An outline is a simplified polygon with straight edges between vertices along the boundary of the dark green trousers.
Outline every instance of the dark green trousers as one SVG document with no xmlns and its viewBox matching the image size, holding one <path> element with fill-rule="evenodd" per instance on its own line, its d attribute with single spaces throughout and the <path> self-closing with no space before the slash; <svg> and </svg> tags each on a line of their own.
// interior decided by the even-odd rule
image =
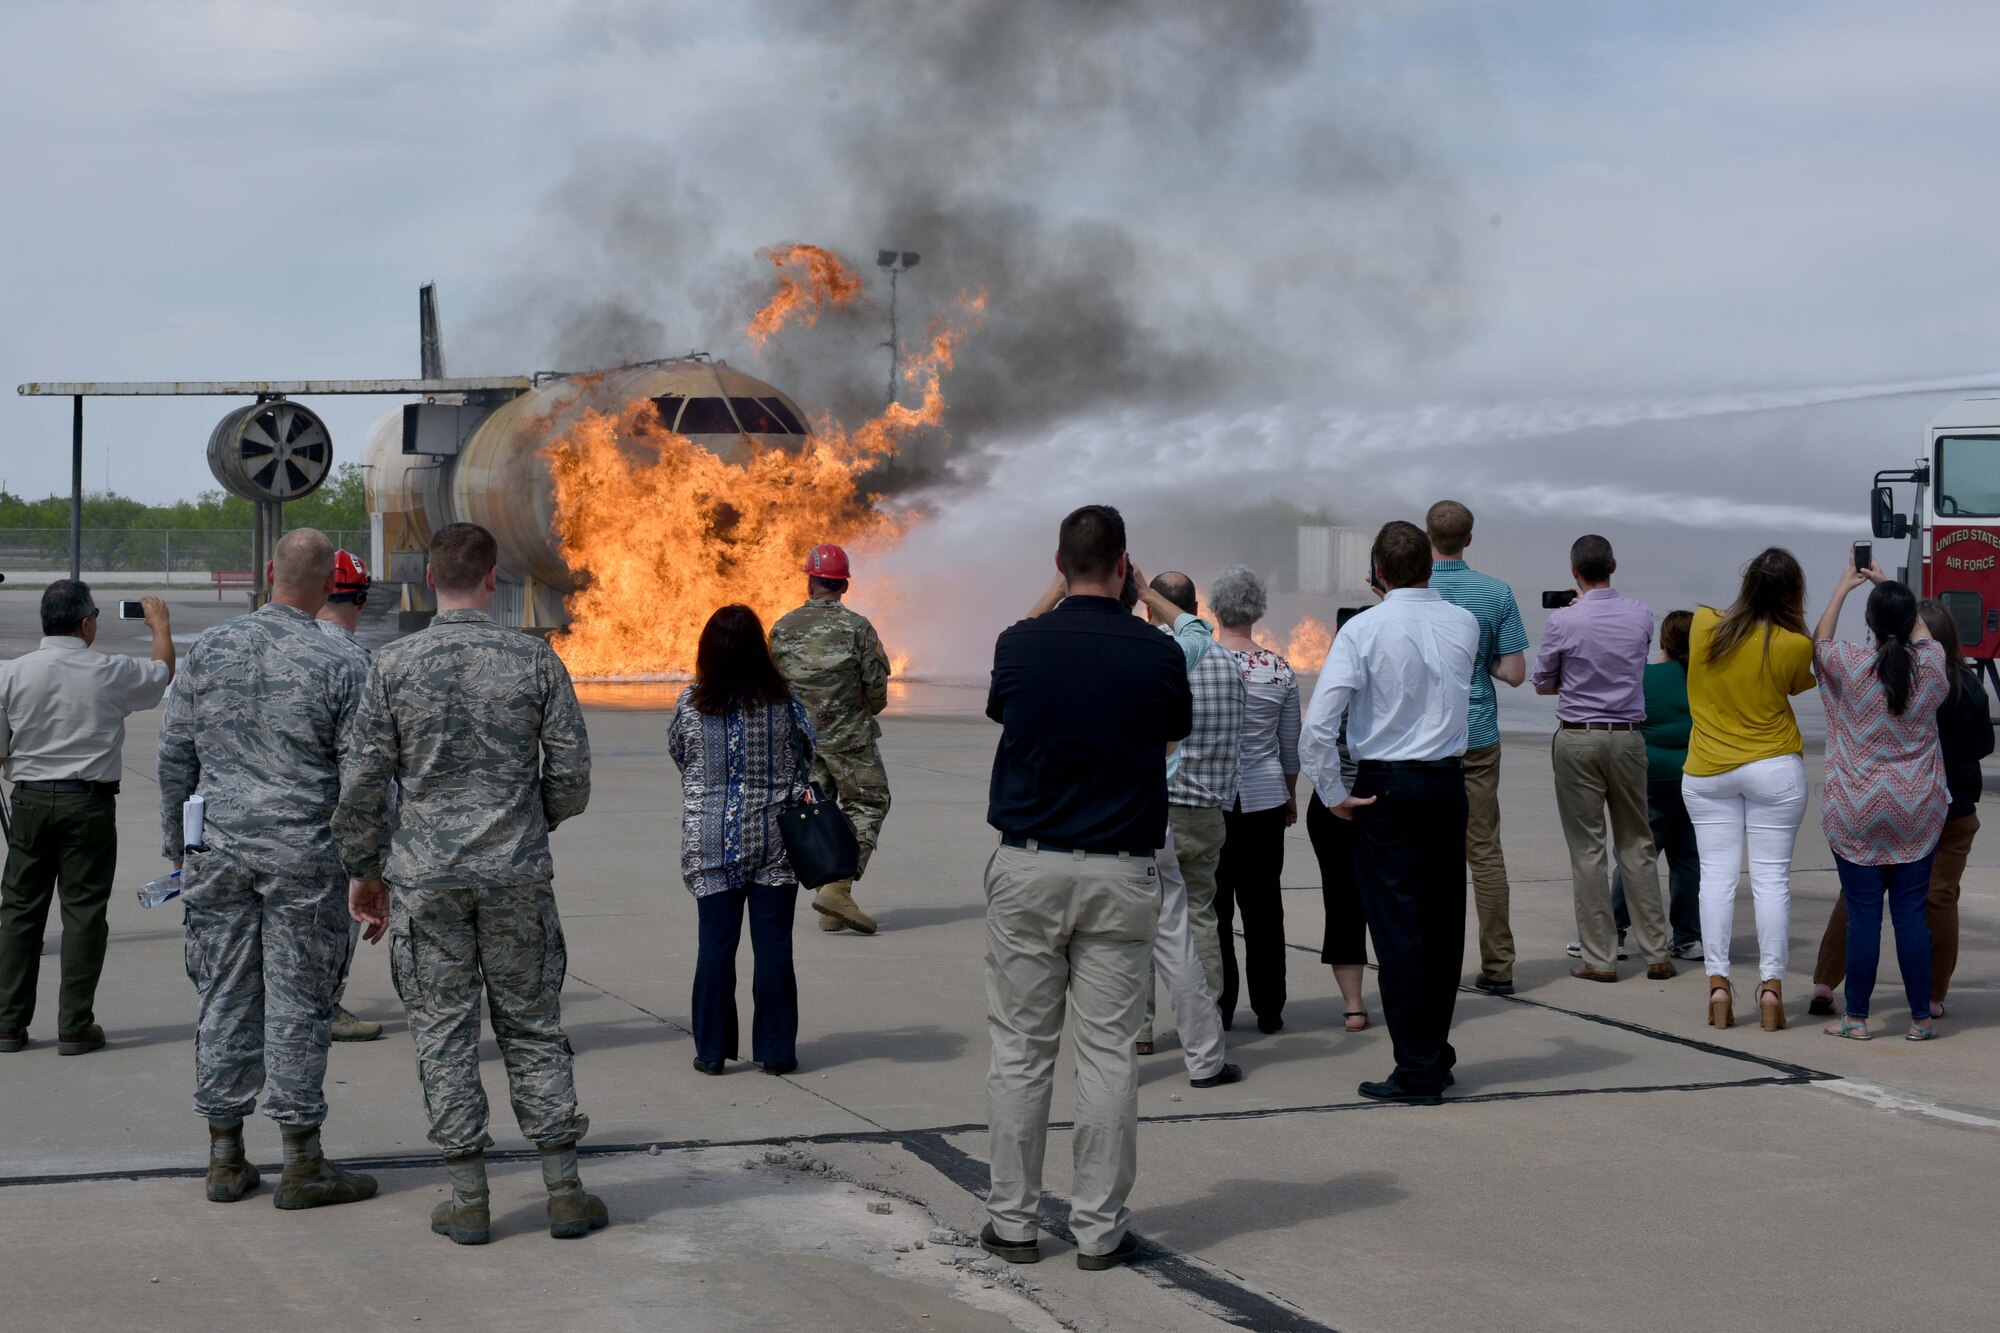
<svg viewBox="0 0 2000 1333">
<path fill-rule="evenodd" d="M 116 798 L 108 794 L 38 792 L 15 788 L 11 805 L 11 834 L 0 892 L 0 1027 L 26 1028 L 33 1018 L 44 932 L 52 901 L 59 891 L 63 924 L 58 1035 L 82 1032 L 95 1021 L 93 1006 L 108 938 L 107 909 L 117 862 Z"/>
</svg>

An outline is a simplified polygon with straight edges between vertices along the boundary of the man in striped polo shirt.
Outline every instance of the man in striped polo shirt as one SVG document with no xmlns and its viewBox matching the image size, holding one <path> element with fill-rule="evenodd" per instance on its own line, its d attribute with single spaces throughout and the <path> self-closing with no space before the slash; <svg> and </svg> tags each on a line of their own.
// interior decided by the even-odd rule
<svg viewBox="0 0 2000 1333">
<path fill-rule="evenodd" d="M 1528 640 L 1513 592 L 1507 583 L 1469 568 L 1462 555 L 1471 542 L 1474 520 L 1470 509 L 1456 500 L 1441 500 L 1428 510 L 1425 521 L 1433 558 L 1430 586 L 1447 602 L 1471 612 L 1479 625 L 1480 639 L 1471 685 L 1468 744 L 1464 759 L 1464 777 L 1468 806 L 1467 849 L 1479 929 L 1480 973 L 1474 984 L 1484 992 L 1499 995 L 1512 995 L 1515 952 L 1509 917 L 1510 891 L 1500 837 L 1498 786 L 1501 753 L 1495 680 L 1517 688 L 1525 681 Z"/>
</svg>

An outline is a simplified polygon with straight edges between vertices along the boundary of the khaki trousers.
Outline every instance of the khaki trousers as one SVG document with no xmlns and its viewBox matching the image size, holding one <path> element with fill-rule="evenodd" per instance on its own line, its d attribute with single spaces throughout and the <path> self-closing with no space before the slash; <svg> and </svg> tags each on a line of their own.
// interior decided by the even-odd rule
<svg viewBox="0 0 2000 1333">
<path fill-rule="evenodd" d="M 994 1230 L 1004 1239 L 1022 1241 L 1037 1235 L 1054 1065 L 1066 1016 L 1071 1020 L 1076 1052 L 1077 1103 L 1074 1128 L 1071 1224 L 1080 1253 L 1096 1255 L 1115 1250 L 1130 1225 L 1126 1200 L 1136 1176 L 1137 1059 L 1133 1048 L 1141 1018 L 1143 974 L 1158 929 L 1160 882 L 1154 858 L 1093 856 L 1001 846 L 986 872 L 987 928 L 985 971 L 991 1056 L 988 1083 L 991 1178 L 988 1206 Z"/>
<path fill-rule="evenodd" d="M 1959 901 L 1963 872 L 1980 825 L 1976 812 L 1944 824 L 1935 857 L 1924 910 L 1932 941 L 1932 1001 L 1941 1003 L 1947 996 L 1959 953 Z M 1820 946 L 1813 978 L 1816 985 L 1838 986 L 1846 975 L 1847 902 L 1844 893 L 1836 902 Z"/>
<path fill-rule="evenodd" d="M 1464 756 L 1464 780 L 1468 806 L 1467 848 L 1478 926 L 1482 980 L 1511 983 L 1516 955 L 1510 922 L 1510 890 L 1500 836 L 1500 814 L 1498 794 L 1501 745 L 1469 749 Z"/>
<path fill-rule="evenodd" d="M 1180 871 L 1185 882 L 1189 930 L 1211 997 L 1221 996 L 1225 980 L 1216 904 L 1217 874 L 1227 831 L 1223 813 L 1219 808 L 1177 806 L 1169 806 L 1170 829 Z M 1153 1042 L 1156 1013 L 1156 992 L 1150 965 L 1144 986 L 1145 1002 L 1143 1021 L 1137 1041 Z"/>
<path fill-rule="evenodd" d="M 1643 738 L 1638 731 L 1562 730 L 1552 738 L 1552 755 L 1558 812 L 1570 855 L 1576 920 L 1584 967 L 1614 973 L 1617 936 L 1606 854 L 1607 825 L 1627 891 L 1632 944 L 1648 964 L 1667 961 L 1667 929 L 1647 802 L 1648 767 Z"/>
</svg>

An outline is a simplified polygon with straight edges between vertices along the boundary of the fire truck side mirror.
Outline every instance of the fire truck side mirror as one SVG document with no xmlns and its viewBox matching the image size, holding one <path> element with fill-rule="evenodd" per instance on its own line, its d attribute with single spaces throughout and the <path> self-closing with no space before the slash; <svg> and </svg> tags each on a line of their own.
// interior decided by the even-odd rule
<svg viewBox="0 0 2000 1333">
<path fill-rule="evenodd" d="M 1874 489 L 1872 495 L 1871 515 L 1873 535 L 1879 540 L 1903 540 L 1909 536 L 1909 520 L 1896 512 L 1893 488 L 1882 486 Z"/>
</svg>

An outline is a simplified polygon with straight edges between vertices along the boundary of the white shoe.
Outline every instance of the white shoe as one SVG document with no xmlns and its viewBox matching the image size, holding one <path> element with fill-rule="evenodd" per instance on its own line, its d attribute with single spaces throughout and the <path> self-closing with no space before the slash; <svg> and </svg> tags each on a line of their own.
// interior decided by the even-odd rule
<svg viewBox="0 0 2000 1333">
<path fill-rule="evenodd" d="M 1566 952 L 1569 957 L 1581 959 L 1582 955 L 1580 941 L 1571 941 L 1566 946 Z M 1630 956 L 1626 945 L 1621 942 L 1616 951 L 1616 957 L 1618 961 L 1628 961 Z M 1696 956 L 1700 956 L 1698 952 Z"/>
<path fill-rule="evenodd" d="M 1694 941 L 1675 946 L 1670 951 L 1670 956 L 1675 959 L 1687 961 L 1699 961 L 1704 959 L 1705 955 L 1703 944 L 1699 941 Z"/>
</svg>

